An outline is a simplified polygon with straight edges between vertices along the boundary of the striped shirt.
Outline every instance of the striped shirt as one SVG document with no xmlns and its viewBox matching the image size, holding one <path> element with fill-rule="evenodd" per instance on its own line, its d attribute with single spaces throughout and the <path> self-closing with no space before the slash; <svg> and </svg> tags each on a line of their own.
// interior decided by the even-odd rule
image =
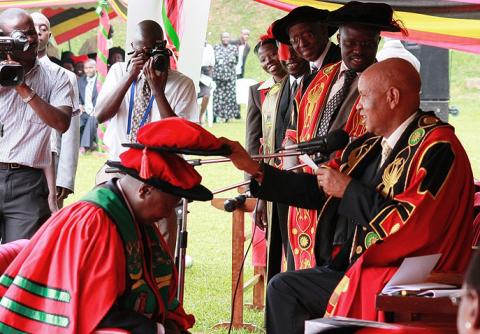
<svg viewBox="0 0 480 334">
<path fill-rule="evenodd" d="M 29 104 L 25 103 L 13 87 L 6 87 L 0 86 L 0 127 L 4 127 L 0 134 L 0 162 L 9 163 L 16 163 L 36 168 L 42 168 L 48 166 L 51 161 L 50 141 L 51 127 L 44 123 Z M 55 107 L 65 106 L 72 107 L 73 103 L 70 92 L 70 85 L 68 77 L 60 67 L 58 69 L 42 64 L 37 61 L 34 66 L 25 76 L 25 84 L 33 89 L 40 98 Z"/>
</svg>

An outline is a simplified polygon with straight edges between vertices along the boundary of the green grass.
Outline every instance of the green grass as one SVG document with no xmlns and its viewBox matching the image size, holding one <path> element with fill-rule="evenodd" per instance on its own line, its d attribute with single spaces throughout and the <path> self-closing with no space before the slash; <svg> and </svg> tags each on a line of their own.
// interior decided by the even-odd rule
<svg viewBox="0 0 480 334">
<path fill-rule="evenodd" d="M 226 333 L 226 331 L 213 331 L 212 327 L 219 322 L 228 321 L 230 316 L 231 256 L 231 215 L 215 209 L 208 203 L 194 203 L 189 206 L 188 226 L 189 236 L 188 254 L 193 257 L 194 265 L 186 273 L 185 308 L 196 316 L 197 321 L 193 332 L 210 333 Z M 480 123 L 480 116 L 477 105 L 480 91 L 476 89 L 467 89 L 465 84 L 466 78 L 480 78 L 480 60 L 478 56 L 452 51 L 450 72 L 451 92 L 451 104 L 461 109 L 458 117 L 450 117 L 450 122 L 455 126 L 457 134 L 468 152 L 475 175 L 480 178 L 480 145 L 478 145 L 478 127 Z M 264 6 L 249 0 L 212 0 L 208 31 L 212 32 L 209 38 L 210 44 L 216 44 L 222 31 L 229 31 L 234 39 L 243 27 L 251 29 L 251 46 L 255 45 L 258 36 L 264 33 L 271 21 L 282 16 L 283 12 Z M 198 168 L 203 177 L 203 184 L 213 190 L 241 181 L 244 176 L 228 163 L 202 166 Z M 87 155 L 80 158 L 77 174 L 76 194 L 68 199 L 67 203 L 77 200 L 93 186 L 95 174 L 105 160 L 95 155 Z M 245 112 L 243 107 L 242 121 L 235 120 L 226 124 L 216 124 L 209 130 L 217 136 L 223 136 L 243 142 L 245 134 Z M 252 51 L 247 60 L 245 76 L 259 80 L 267 78 Z M 263 322 L 263 312 L 244 310 L 244 321 L 261 327 Z M 125 34 L 125 25 L 119 20 L 113 20 L 116 31 L 114 45 L 122 45 Z M 73 51 L 78 50 L 84 40 L 95 32 L 91 32 L 71 42 Z M 251 265 L 248 259 L 246 266 L 245 280 L 251 277 Z M 232 197 L 236 195 L 235 190 L 219 195 L 219 197 Z M 245 302 L 251 301 L 251 289 L 245 293 Z M 247 220 L 246 231 L 250 227 Z M 66 43 L 60 46 L 66 49 Z"/>
<path fill-rule="evenodd" d="M 480 57 L 476 55 L 459 52 L 451 52 L 450 71 L 450 90 L 451 98 L 450 105 L 458 107 L 461 113 L 456 117 L 450 117 L 449 122 L 455 127 L 457 136 L 459 137 L 467 152 L 476 178 L 480 178 L 480 153 L 479 136 L 480 114 L 478 111 L 478 99 L 480 95 L 480 89 L 476 88 L 467 88 L 466 81 L 469 78 L 480 78 Z"/>
</svg>

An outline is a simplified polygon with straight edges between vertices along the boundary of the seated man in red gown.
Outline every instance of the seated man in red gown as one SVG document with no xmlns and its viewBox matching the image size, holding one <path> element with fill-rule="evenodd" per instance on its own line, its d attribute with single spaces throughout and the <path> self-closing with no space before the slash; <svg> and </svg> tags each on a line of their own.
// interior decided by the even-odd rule
<svg viewBox="0 0 480 334">
<path fill-rule="evenodd" d="M 186 333 L 195 321 L 192 315 L 186 314 L 176 297 L 177 272 L 165 242 L 154 223 L 172 212 L 181 199 L 208 200 L 212 198 L 212 193 L 200 184 L 201 177 L 190 164 L 176 154 L 157 150 L 157 146 L 182 148 L 215 148 L 219 141 L 212 135 L 195 124 L 180 118 L 170 118 L 145 125 L 138 133 L 138 143 L 120 156 L 121 162 L 110 163 L 112 167 L 118 168 L 126 175 L 94 189 L 78 202 L 63 209 L 49 219 L 14 260 L 0 279 L 0 333 L 92 333 L 95 329 L 109 327 L 126 329 L 132 333 Z"/>
<path fill-rule="evenodd" d="M 335 159 L 317 169 L 316 175 L 298 174 L 278 170 L 270 166 L 253 161 L 239 144 L 225 140 L 233 152 L 230 157 L 236 167 L 252 175 L 254 179 L 250 186 L 251 193 L 260 198 L 311 209 L 319 210 L 315 249 L 316 267 L 277 274 L 268 284 L 266 306 L 267 333 L 303 333 L 304 321 L 326 315 L 337 315 L 372 320 L 381 320 L 382 315 L 375 309 L 375 297 L 394 274 L 405 257 L 442 253 L 434 271 L 449 271 L 461 273 L 465 270 L 471 252 L 473 211 L 473 176 L 467 155 L 450 125 L 439 120 L 433 113 L 423 112 L 419 108 L 420 77 L 412 65 L 403 59 L 393 58 L 372 65 L 361 74 L 358 86 L 360 99 L 356 107 L 364 119 L 367 133 L 349 144 L 342 153 L 341 159 Z M 346 242 L 342 244 L 334 244 L 334 236 L 344 233 Z"/>
</svg>

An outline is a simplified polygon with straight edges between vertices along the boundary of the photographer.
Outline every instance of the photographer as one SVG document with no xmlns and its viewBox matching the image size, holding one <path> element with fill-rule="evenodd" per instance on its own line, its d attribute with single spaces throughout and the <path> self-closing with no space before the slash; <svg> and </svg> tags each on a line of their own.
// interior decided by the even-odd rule
<svg viewBox="0 0 480 334">
<path fill-rule="evenodd" d="M 28 45 L 23 51 L 15 50 L 1 55 L 11 61 L 21 64 L 25 73 L 23 82 L 14 87 L 0 86 L 0 221 L 2 244 L 18 239 L 31 237 L 50 214 L 47 198 L 48 194 L 47 183 L 42 169 L 51 163 L 50 140 L 51 129 L 53 128 L 63 133 L 69 128 L 72 109 L 72 101 L 68 77 L 60 70 L 55 70 L 42 64 L 37 61 L 38 36 L 31 16 L 24 10 L 12 8 L 0 13 L 0 27 L 4 36 L 19 35 L 25 35 Z"/>
<path fill-rule="evenodd" d="M 169 64 L 168 50 L 164 46 L 163 30 L 157 22 L 150 20 L 144 20 L 138 24 L 132 45 L 133 54 L 129 63 L 120 62 L 112 65 L 97 99 L 96 108 L 96 116 L 99 124 L 111 119 L 106 131 L 104 140 L 109 149 L 109 160 L 119 161 L 119 154 L 125 150 L 120 144 L 127 142 L 136 142 L 136 134 L 139 128 L 149 122 L 173 116 L 178 116 L 194 122 L 199 122 L 198 109 L 194 84 L 192 80 L 179 72 L 168 68 L 162 71 L 156 70 L 157 57 L 163 58 L 165 65 Z M 176 226 L 175 217 L 173 212 L 169 226 L 169 230 L 173 237 Z M 101 170 L 97 176 L 97 184 L 104 174 Z M 169 239 L 170 246 L 174 248 L 174 240 Z"/>
<path fill-rule="evenodd" d="M 149 122 L 173 116 L 179 116 L 198 123 L 198 110 L 195 92 L 195 87 L 193 81 L 179 72 L 171 69 L 161 72 L 154 69 L 154 58 L 149 55 L 160 42 L 164 41 L 162 28 L 155 21 L 145 20 L 138 24 L 132 47 L 134 52 L 129 64 L 122 62 L 113 64 L 97 99 L 96 110 L 96 116 L 100 124 L 112 119 L 107 129 L 106 142 L 109 147 L 110 159 L 117 160 L 119 155 L 123 150 L 120 143 L 136 141 L 136 133 L 141 126 Z M 127 128 L 130 123 L 130 129 Z"/>
</svg>

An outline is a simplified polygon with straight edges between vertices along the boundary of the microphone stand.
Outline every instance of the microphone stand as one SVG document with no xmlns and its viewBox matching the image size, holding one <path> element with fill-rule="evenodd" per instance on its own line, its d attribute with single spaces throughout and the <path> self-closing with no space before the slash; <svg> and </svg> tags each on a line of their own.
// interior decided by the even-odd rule
<svg viewBox="0 0 480 334">
<path fill-rule="evenodd" d="M 182 207 L 178 206 L 176 209 L 177 219 L 177 237 L 175 253 L 175 265 L 177 269 L 178 273 L 178 277 L 177 298 L 180 303 L 183 303 L 184 295 L 185 269 L 185 260 L 187 245 L 188 234 L 187 229 L 188 200 L 184 198 L 182 200 Z"/>
</svg>

